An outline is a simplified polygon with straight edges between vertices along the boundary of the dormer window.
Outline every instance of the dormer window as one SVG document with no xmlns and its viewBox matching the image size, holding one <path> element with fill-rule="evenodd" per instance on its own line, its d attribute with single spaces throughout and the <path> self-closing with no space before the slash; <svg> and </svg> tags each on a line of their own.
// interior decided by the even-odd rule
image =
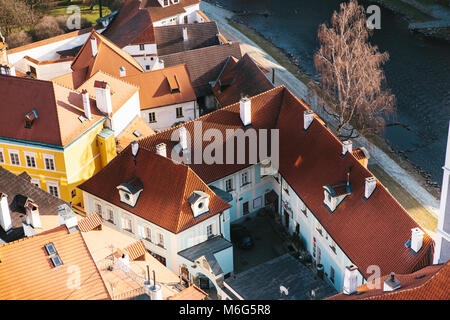
<svg viewBox="0 0 450 320">
<path fill-rule="evenodd" d="M 346 182 L 342 182 L 334 185 L 328 185 L 324 186 L 324 206 L 332 213 L 345 198 L 347 195 L 351 194 L 351 185 Z"/>
<path fill-rule="evenodd" d="M 188 201 L 191 207 L 192 213 L 193 211 L 194 218 L 198 217 L 204 214 L 209 212 L 209 202 L 210 196 L 204 192 L 202 191 L 196 190 L 189 196 Z"/>
<path fill-rule="evenodd" d="M 132 207 L 135 207 L 141 192 L 143 191 L 143 185 L 142 181 L 138 178 L 132 178 L 128 183 L 124 183 L 116 187 L 119 191 L 120 199 L 121 202 L 126 204 Z"/>
<path fill-rule="evenodd" d="M 32 110 L 32 111 L 26 114 L 25 117 L 25 128 L 30 129 L 32 128 L 32 124 L 34 123 L 35 119 L 39 118 L 38 117 L 36 110 Z"/>
</svg>

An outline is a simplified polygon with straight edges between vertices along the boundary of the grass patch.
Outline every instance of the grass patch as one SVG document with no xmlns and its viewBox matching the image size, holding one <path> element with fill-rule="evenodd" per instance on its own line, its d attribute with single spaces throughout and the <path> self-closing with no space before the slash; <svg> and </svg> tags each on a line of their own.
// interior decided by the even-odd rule
<svg viewBox="0 0 450 320">
<path fill-rule="evenodd" d="M 94 27 L 97 23 L 96 20 L 100 17 L 99 6 L 95 5 L 91 11 L 90 6 L 86 4 L 80 3 L 69 3 L 71 4 L 65 3 L 67 4 L 59 4 L 50 8 L 45 10 L 44 14 L 53 16 L 57 17 L 58 16 L 70 15 L 67 12 L 67 8 L 71 5 L 77 5 L 80 9 L 81 16 L 87 19 Z M 103 5 L 102 8 L 102 15 L 105 16 L 111 13 L 111 10 L 107 6 Z"/>
<path fill-rule="evenodd" d="M 427 210 L 409 193 L 398 183 L 378 165 L 374 164 L 375 165 L 369 165 L 369 169 L 376 177 L 390 192 L 397 200 L 406 210 L 409 214 L 420 226 L 433 232 L 437 226 L 438 220 Z"/>
</svg>

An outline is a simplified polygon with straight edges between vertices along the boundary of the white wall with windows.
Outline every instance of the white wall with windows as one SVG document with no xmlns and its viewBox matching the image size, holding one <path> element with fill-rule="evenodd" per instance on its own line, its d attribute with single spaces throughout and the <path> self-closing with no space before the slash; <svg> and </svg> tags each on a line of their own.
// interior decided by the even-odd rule
<svg viewBox="0 0 450 320">
<path fill-rule="evenodd" d="M 147 122 L 152 129 L 157 131 L 161 131 L 171 127 L 176 123 L 181 122 L 185 122 L 194 119 L 199 116 L 199 110 L 196 101 L 190 101 L 183 103 L 142 110 L 141 111 L 141 116 L 144 121 Z"/>
</svg>

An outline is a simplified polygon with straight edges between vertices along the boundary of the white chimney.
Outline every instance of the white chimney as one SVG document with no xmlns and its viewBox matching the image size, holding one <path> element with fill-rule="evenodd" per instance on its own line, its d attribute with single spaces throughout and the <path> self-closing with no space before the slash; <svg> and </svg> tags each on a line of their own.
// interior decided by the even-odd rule
<svg viewBox="0 0 450 320">
<path fill-rule="evenodd" d="M 38 205 L 33 202 L 28 200 L 25 206 L 27 217 L 27 222 L 32 225 L 33 228 L 42 228 L 42 226 L 40 218 Z"/>
<path fill-rule="evenodd" d="M 92 57 L 95 57 L 96 56 L 98 52 L 97 47 L 97 39 L 94 37 L 93 36 L 90 40 L 91 43 Z"/>
<path fill-rule="evenodd" d="M 343 147 L 342 151 L 342 155 L 345 155 L 347 152 L 352 153 L 352 142 L 349 140 L 345 140 L 347 141 L 343 141 L 342 145 Z"/>
<path fill-rule="evenodd" d="M 60 225 L 66 225 L 67 229 L 69 230 L 74 227 L 75 227 L 79 224 L 78 223 L 76 215 L 72 210 L 67 204 L 63 204 L 63 205 L 58 206 L 57 211 L 59 218 Z"/>
<path fill-rule="evenodd" d="M 161 143 L 157 145 L 156 146 L 156 153 L 161 156 L 166 157 L 167 157 L 166 145 L 165 143 Z"/>
<path fill-rule="evenodd" d="M 130 268 L 130 260 L 128 255 L 124 253 L 123 253 L 121 257 L 116 260 L 120 266 L 123 271 L 125 272 L 129 272 Z"/>
<path fill-rule="evenodd" d="M 180 145 L 182 149 L 182 150 L 186 150 L 188 148 L 187 143 L 187 132 L 185 127 L 180 127 L 179 130 L 179 137 Z"/>
<path fill-rule="evenodd" d="M 371 177 L 367 177 L 365 180 L 365 194 L 364 196 L 367 200 L 371 196 L 374 191 L 376 187 L 376 178 L 372 176 Z"/>
<path fill-rule="evenodd" d="M 0 193 L 0 225 L 6 233 L 8 231 L 12 228 L 12 224 L 8 202 L 8 197 L 5 193 Z"/>
<path fill-rule="evenodd" d="M 313 121 L 314 119 L 314 112 L 311 110 L 305 110 L 304 113 L 304 130 L 307 130 Z"/>
<path fill-rule="evenodd" d="M 12 76 L 16 76 L 16 71 L 14 66 L 11 66 L 10 69 L 10 75 Z"/>
<path fill-rule="evenodd" d="M 245 97 L 244 97 L 240 99 L 240 117 L 242 122 L 244 126 L 250 125 L 251 123 L 251 101 L 249 98 Z"/>
<path fill-rule="evenodd" d="M 383 291 L 393 291 L 401 287 L 401 282 L 396 278 L 395 277 L 395 273 L 391 272 L 390 277 L 385 280 L 384 281 L 383 287 Z"/>
<path fill-rule="evenodd" d="M 150 292 L 150 299 L 153 300 L 163 300 L 162 295 L 162 289 L 160 284 L 155 284 L 153 285 L 149 285 L 148 288 Z"/>
<path fill-rule="evenodd" d="M 344 275 L 343 292 L 345 294 L 349 295 L 357 292 L 357 285 L 358 269 L 355 265 L 351 265 L 346 267 Z"/>
<path fill-rule="evenodd" d="M 184 41 L 188 41 L 189 40 L 188 35 L 187 27 L 183 27 L 183 39 Z"/>
<path fill-rule="evenodd" d="M 423 243 L 423 239 L 424 233 L 420 228 L 416 227 L 416 228 L 411 229 L 412 234 L 411 237 L 411 249 L 417 253 L 421 248 Z"/>
<path fill-rule="evenodd" d="M 111 94 L 110 87 L 106 82 L 102 81 L 95 81 L 94 85 L 95 89 L 95 94 L 96 98 L 97 108 L 104 113 L 108 115 L 112 114 L 112 109 Z"/>
<path fill-rule="evenodd" d="M 83 89 L 82 92 L 82 98 L 84 110 L 85 117 L 90 120 L 92 120 L 92 119 L 89 94 L 88 94 L 87 90 Z"/>
<path fill-rule="evenodd" d="M 119 68 L 120 72 L 120 77 L 125 77 L 126 75 L 126 71 L 125 67 L 122 66 Z"/>
</svg>

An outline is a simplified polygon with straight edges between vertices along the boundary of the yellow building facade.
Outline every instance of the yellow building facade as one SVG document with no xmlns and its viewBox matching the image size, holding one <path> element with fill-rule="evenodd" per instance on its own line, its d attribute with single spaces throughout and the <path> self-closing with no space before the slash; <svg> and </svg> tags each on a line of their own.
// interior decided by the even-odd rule
<svg viewBox="0 0 450 320">
<path fill-rule="evenodd" d="M 0 165 L 15 174 L 19 174 L 25 171 L 31 178 L 32 182 L 44 190 L 66 201 L 82 205 L 82 194 L 76 187 L 99 171 L 112 159 L 116 156 L 116 150 L 114 132 L 104 127 L 105 119 L 101 119 L 95 125 L 75 139 L 65 147 L 40 144 L 24 141 L 0 138 Z"/>
</svg>

